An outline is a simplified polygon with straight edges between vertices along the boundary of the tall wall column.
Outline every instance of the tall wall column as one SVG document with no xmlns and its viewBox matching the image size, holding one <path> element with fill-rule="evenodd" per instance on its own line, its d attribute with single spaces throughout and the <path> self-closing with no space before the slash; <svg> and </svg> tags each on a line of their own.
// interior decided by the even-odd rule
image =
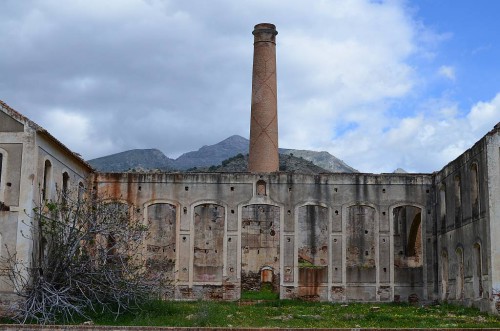
<svg viewBox="0 0 500 331">
<path fill-rule="evenodd" d="M 250 134 L 249 161 L 248 168 L 249 172 L 274 172 L 279 170 L 278 133 L 277 108 L 276 58 L 276 47 L 275 38 L 278 33 L 276 30 L 275 25 L 267 23 L 256 24 L 253 32 L 254 38 L 254 51 L 252 85 L 251 120 Z"/>
</svg>

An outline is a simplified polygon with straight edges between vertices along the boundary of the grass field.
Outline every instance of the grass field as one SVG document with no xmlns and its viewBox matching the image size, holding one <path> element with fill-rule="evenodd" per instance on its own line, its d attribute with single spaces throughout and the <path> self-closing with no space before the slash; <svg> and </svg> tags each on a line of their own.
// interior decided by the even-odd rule
<svg viewBox="0 0 500 331">
<path fill-rule="evenodd" d="M 209 302 L 205 301 L 189 302 L 152 302 L 144 306 L 142 311 L 132 314 L 124 315 L 115 320 L 114 316 L 91 316 L 94 324 L 107 325 L 175 326 L 222 327 L 267 327 L 300 328 L 367 327 L 416 328 L 473 328 L 500 327 L 500 319 L 494 316 L 481 313 L 476 309 L 450 305 L 415 306 L 407 304 L 370 304 L 352 303 L 348 304 L 307 302 L 294 300 L 274 300 L 263 302 Z"/>
<path fill-rule="evenodd" d="M 480 313 L 477 309 L 445 304 L 424 306 L 390 303 L 351 303 L 347 304 L 335 303 L 325 303 L 291 300 L 247 301 L 243 300 L 235 302 L 220 302 L 198 301 L 191 302 L 167 301 L 152 301 L 142 306 L 141 310 L 119 316 L 94 314 L 89 316 L 95 325 L 153 326 L 194 327 L 234 327 L 327 328 L 358 328 L 369 327 L 392 328 L 477 328 L 500 327 L 500 319 L 496 316 Z M 74 324 L 80 324 L 86 320 L 77 320 Z M 10 322 L 1 319 L 1 323 Z"/>
</svg>

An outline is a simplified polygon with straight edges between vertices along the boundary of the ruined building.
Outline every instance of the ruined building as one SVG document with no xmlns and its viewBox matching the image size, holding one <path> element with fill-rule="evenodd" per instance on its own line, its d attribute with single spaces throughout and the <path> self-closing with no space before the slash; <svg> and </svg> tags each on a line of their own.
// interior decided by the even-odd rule
<svg viewBox="0 0 500 331">
<path fill-rule="evenodd" d="M 303 298 L 326 301 L 408 301 L 445 300 L 479 307 L 484 311 L 497 312 L 500 306 L 500 240 L 496 239 L 500 234 L 500 124 L 468 150 L 440 170 L 429 174 L 392 174 L 336 173 L 308 175 L 278 171 L 275 45 L 276 31 L 273 24 L 259 24 L 254 29 L 255 51 L 253 74 L 250 156 L 249 171 L 245 173 L 98 173 L 49 133 L 5 104 L 0 102 L 0 253 L 17 252 L 18 258 L 29 260 L 33 244 L 22 235 L 27 217 L 25 210 L 31 210 L 40 193 L 47 199 L 54 195 L 57 187 L 93 188 L 100 193 L 114 196 L 141 216 L 152 232 L 146 242 L 148 258 L 158 262 L 173 281 L 163 295 L 168 298 L 237 300 L 243 290 L 257 290 L 266 282 L 283 298 Z M 13 291 L 0 281 L 0 297 L 4 298 Z"/>
</svg>

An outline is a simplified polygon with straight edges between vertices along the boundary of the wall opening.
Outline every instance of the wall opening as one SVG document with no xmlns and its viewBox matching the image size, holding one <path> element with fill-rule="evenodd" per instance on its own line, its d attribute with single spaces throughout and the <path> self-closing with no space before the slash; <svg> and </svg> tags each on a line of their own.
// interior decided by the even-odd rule
<svg viewBox="0 0 500 331">
<path fill-rule="evenodd" d="M 272 283 L 273 281 L 273 269 L 269 267 L 263 267 L 261 270 L 261 283 Z"/>
<path fill-rule="evenodd" d="M 421 214 L 420 212 L 415 215 L 411 224 L 410 230 L 408 236 L 408 244 L 407 251 L 408 257 L 413 258 L 417 264 L 421 265 L 422 261 L 422 249 L 421 218 Z"/>
<path fill-rule="evenodd" d="M 422 235 L 421 208 L 407 205 L 398 207 L 393 209 L 394 227 L 394 251 L 398 253 L 395 256 L 395 267 L 421 267 L 423 254 L 422 249 Z"/>
<path fill-rule="evenodd" d="M 62 201 L 63 205 L 66 205 L 68 196 L 69 184 L 69 174 L 66 172 L 63 173 L 62 193 Z"/>
<path fill-rule="evenodd" d="M 3 166 L 3 155 L 4 154 L 0 153 L 0 189 L 2 186 L 2 182 Z"/>
<path fill-rule="evenodd" d="M 84 184 L 81 182 L 79 182 L 78 187 L 78 202 L 81 202 L 82 201 L 85 190 Z"/>
<path fill-rule="evenodd" d="M 103 245 L 98 245 L 101 247 L 98 249 L 105 249 L 105 257 L 107 262 L 112 263 L 117 263 L 123 256 L 124 251 L 120 249 L 122 243 L 121 239 L 116 234 L 111 227 L 105 231 L 107 232 L 99 235 L 101 237 Z M 103 207 L 103 212 L 106 217 L 112 216 L 113 219 L 117 222 L 130 222 L 130 206 L 126 203 L 119 201 L 111 201 L 106 203 Z"/>
<path fill-rule="evenodd" d="M 458 247 L 456 250 L 457 265 L 456 286 L 456 299 L 461 301 L 464 297 L 464 260 L 463 251 L 461 247 Z"/>
<path fill-rule="evenodd" d="M 473 255 L 474 270 L 473 271 L 473 282 L 474 294 L 476 298 L 481 298 L 483 294 L 482 271 L 482 261 L 481 246 L 479 243 L 475 243 L 473 247 L 474 254 Z"/>
<path fill-rule="evenodd" d="M 478 171 L 478 167 L 477 163 L 473 163 L 470 170 L 470 194 L 471 204 L 472 214 L 473 218 L 478 218 L 479 216 L 479 184 Z"/>
<path fill-rule="evenodd" d="M 439 193 L 439 206 L 440 214 L 441 228 L 444 232 L 446 229 L 446 185 L 443 183 L 440 188 Z"/>
<path fill-rule="evenodd" d="M 441 299 L 443 300 L 447 300 L 448 298 L 449 292 L 449 267 L 448 254 L 446 251 L 442 251 L 441 256 Z"/>
<path fill-rule="evenodd" d="M 0 209 L 1 211 L 2 204 L 4 201 L 4 193 L 5 181 L 4 177 L 6 177 L 6 172 L 4 168 L 5 168 L 7 163 L 6 160 L 6 154 L 2 151 L 4 150 L 0 150 Z"/>
<path fill-rule="evenodd" d="M 262 270 L 270 270 L 265 272 L 265 280 L 272 279 L 270 286 L 275 293 L 279 293 L 280 247 L 280 208 L 272 205 L 258 204 L 260 205 L 247 205 L 242 208 L 241 241 L 241 292 L 259 292 L 262 288 L 262 281 L 263 277 Z M 272 271 L 272 275 L 268 274 Z"/>
<path fill-rule="evenodd" d="M 266 186 L 266 182 L 263 180 L 259 180 L 258 182 L 257 180 L 256 192 L 258 196 L 265 196 L 267 195 Z"/>
<path fill-rule="evenodd" d="M 50 161 L 46 160 L 44 164 L 43 182 L 42 191 L 42 198 L 43 200 L 47 200 L 50 196 L 51 177 L 52 175 L 52 166 Z"/>
<path fill-rule="evenodd" d="M 454 192 L 455 212 L 455 227 L 457 227 L 461 225 L 461 219 L 462 218 L 461 211 L 461 201 L 462 203 L 461 194 L 461 190 L 460 175 L 459 177 L 458 175 L 454 177 Z"/>
</svg>

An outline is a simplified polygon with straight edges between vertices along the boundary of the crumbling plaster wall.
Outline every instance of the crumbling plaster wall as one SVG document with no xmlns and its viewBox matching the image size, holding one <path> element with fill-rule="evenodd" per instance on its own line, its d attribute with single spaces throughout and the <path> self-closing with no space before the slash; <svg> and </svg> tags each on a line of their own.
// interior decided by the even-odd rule
<svg viewBox="0 0 500 331">
<path fill-rule="evenodd" d="M 3 155 L 2 159 L 2 177 L 0 183 L 0 199 L 1 203 L 0 212 L 0 255 L 5 257 L 8 249 L 9 254 L 16 254 L 16 258 L 27 263 L 31 263 L 33 254 L 36 253 L 36 244 L 28 237 L 32 230 L 29 228 L 31 212 L 39 199 L 39 184 L 43 177 L 43 159 L 50 159 L 54 166 L 53 171 L 61 174 L 61 180 L 53 176 L 54 182 L 48 183 L 55 187 L 56 180 L 61 185 L 63 171 L 70 173 L 69 185 L 81 182 L 87 184 L 91 169 L 72 153 L 53 141 L 37 131 L 37 126 L 4 104 L 0 102 L 0 151 Z M 0 280 L 0 301 L 13 299 L 12 289 L 6 281 Z"/>
<path fill-rule="evenodd" d="M 422 215 L 421 235 L 423 251 L 434 239 L 429 215 L 434 213 L 432 175 L 385 174 L 355 174 L 304 175 L 283 173 L 263 174 L 236 173 L 232 174 L 212 173 L 159 173 L 145 174 L 133 173 L 111 174 L 95 174 L 94 186 L 100 194 L 125 200 L 139 210 L 148 218 L 146 206 L 159 201 L 170 203 L 176 210 L 176 246 L 174 286 L 175 297 L 184 299 L 205 298 L 235 299 L 239 297 L 246 266 L 252 264 L 251 271 L 258 271 L 259 267 L 273 270 L 282 298 L 305 297 L 310 299 L 342 301 L 351 300 L 371 301 L 400 299 L 405 301 L 411 296 L 424 300 L 433 296 L 424 285 L 435 278 L 427 264 L 427 255 L 423 256 L 423 279 L 417 286 L 405 287 L 405 278 L 396 284 L 394 278 L 393 225 L 392 211 L 396 206 L 409 205 L 421 207 Z M 212 275 L 204 274 L 205 282 L 197 276 L 196 270 L 207 263 L 199 255 L 198 242 L 206 244 L 205 238 L 214 238 L 215 229 L 209 230 L 210 217 L 198 225 L 201 206 L 217 206 L 220 219 L 226 221 L 216 235 L 220 239 L 212 241 L 210 249 L 218 252 L 214 262 L 217 267 L 222 260 L 222 277 L 219 277 L 219 269 Z M 316 252 L 311 264 L 319 269 L 306 276 L 303 268 L 301 277 L 300 255 L 308 250 Z M 363 248 L 353 263 L 349 255 L 349 249 L 357 246 Z M 262 242 L 262 254 L 258 247 L 249 248 L 251 242 Z M 250 214 L 257 213 L 255 217 L 248 217 L 248 208 L 253 208 Z M 259 207 L 267 216 L 259 218 Z M 250 230 L 242 228 L 249 225 L 249 221 L 254 223 Z M 311 242 L 312 238 L 321 241 L 321 245 Z M 255 254 L 251 259 L 244 254 Z"/>
<path fill-rule="evenodd" d="M 486 299 L 490 299 L 489 303 L 491 311 L 500 312 L 500 241 L 497 236 L 500 232 L 500 122 L 484 139 L 486 143 L 486 164 L 487 178 L 482 180 L 486 182 L 487 188 L 487 193 L 484 193 L 483 205 L 486 210 L 487 224 L 487 231 L 489 241 L 489 245 L 483 248 L 483 252 L 488 258 L 487 264 L 483 264 L 484 268 L 488 270 L 489 282 L 484 282 L 491 287 L 490 296 Z"/>
<path fill-rule="evenodd" d="M 438 263 L 434 267 L 437 276 L 436 288 L 439 293 L 439 298 L 464 304 L 477 306 L 483 310 L 494 311 L 496 302 L 498 298 L 495 290 L 500 283 L 495 284 L 495 275 L 500 266 L 500 262 L 495 261 L 498 251 L 496 247 L 497 237 L 500 230 L 497 226 L 499 218 L 498 207 L 500 199 L 499 182 L 499 131 L 497 127 L 472 147 L 435 174 L 436 199 L 436 247 Z"/>
<path fill-rule="evenodd" d="M 34 149 L 35 133 L 29 127 L 9 116 L 3 109 L 4 105 L 0 102 L 0 151 L 3 155 L 2 170 L 0 185 L 0 256 L 5 258 L 9 254 L 16 253 L 19 258 L 24 258 L 27 262 L 32 243 L 24 238 L 20 232 L 23 227 L 22 222 L 27 220 L 24 210 L 31 210 L 32 193 L 31 184 L 33 177 L 32 165 L 34 158 Z M 12 289 L 2 272 L 0 271 L 0 301 L 9 300 L 12 294 Z M 0 270 L 5 267 L 0 266 Z"/>
</svg>

